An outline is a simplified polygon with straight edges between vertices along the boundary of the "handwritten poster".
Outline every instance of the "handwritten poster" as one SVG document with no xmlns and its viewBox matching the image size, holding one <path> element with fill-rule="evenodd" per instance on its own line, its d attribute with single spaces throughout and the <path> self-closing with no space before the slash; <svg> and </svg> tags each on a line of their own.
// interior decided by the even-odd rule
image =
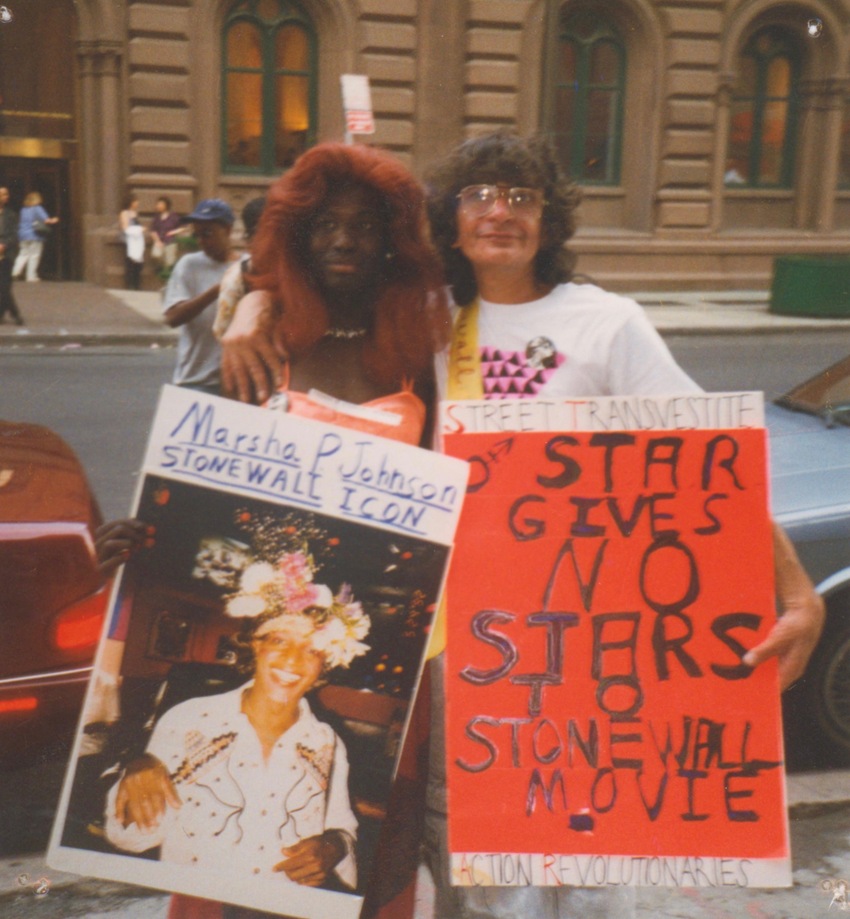
<svg viewBox="0 0 850 919">
<path fill-rule="evenodd" d="M 751 670 L 740 662 L 745 651 L 764 639 L 776 618 L 761 395 L 742 393 L 676 399 L 597 399 L 560 403 L 445 403 L 440 426 L 447 453 L 471 462 L 471 476 L 447 587 L 447 747 L 449 830 L 453 883 L 460 885 L 788 886 L 790 878 L 778 680 L 775 661 Z"/>
<path fill-rule="evenodd" d="M 373 867 L 386 803 L 466 486 L 467 464 L 384 439 L 166 386 L 154 422 L 134 509 L 147 534 L 117 580 L 47 856 L 53 867 L 309 919 L 358 916 Z"/>
</svg>

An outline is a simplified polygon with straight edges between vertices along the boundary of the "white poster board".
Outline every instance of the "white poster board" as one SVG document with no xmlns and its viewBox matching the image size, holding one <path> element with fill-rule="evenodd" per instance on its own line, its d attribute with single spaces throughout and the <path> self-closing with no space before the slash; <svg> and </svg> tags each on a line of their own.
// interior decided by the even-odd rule
<svg viewBox="0 0 850 919">
<path fill-rule="evenodd" d="M 53 831 L 48 860 L 57 868 L 310 919 L 358 917 L 430 624 L 441 588 L 467 479 L 467 464 L 395 442 L 173 387 L 163 388 L 135 501 L 135 515 L 151 527 L 152 535 L 125 565 L 116 585 Z M 263 620 L 243 617 L 258 596 L 269 608 L 269 628 L 309 620 L 310 639 L 331 665 L 299 705 L 297 720 L 270 742 L 253 729 L 253 689 L 265 686 L 267 698 L 287 698 L 294 675 L 301 679 L 305 665 L 275 656 L 264 637 L 282 634 L 254 629 L 249 644 L 255 672 L 235 673 L 246 645 L 239 632 Z M 120 807 L 124 776 L 146 762 L 145 754 L 155 755 L 166 768 L 179 801 L 144 832 Z M 319 838 L 326 830 L 345 841 L 345 854 L 318 888 L 292 881 L 280 866 L 303 839 Z"/>
</svg>

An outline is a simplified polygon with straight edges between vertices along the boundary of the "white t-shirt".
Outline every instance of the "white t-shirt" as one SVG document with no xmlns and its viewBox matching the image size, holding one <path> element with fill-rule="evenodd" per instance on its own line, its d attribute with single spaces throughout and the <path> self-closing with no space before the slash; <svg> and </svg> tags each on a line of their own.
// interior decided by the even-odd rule
<svg viewBox="0 0 850 919">
<path fill-rule="evenodd" d="M 212 331 L 217 309 L 217 301 L 214 301 L 199 314 L 181 327 L 178 342 L 177 361 L 172 381 L 177 385 L 216 386 L 220 380 L 220 346 Z M 219 283 L 231 262 L 217 262 L 202 252 L 194 252 L 183 256 L 176 264 L 168 281 L 163 300 L 163 312 L 178 303 L 196 297 Z"/>
<path fill-rule="evenodd" d="M 581 397 L 638 394 L 678 394 L 700 390 L 696 383 L 679 367 L 641 307 L 634 300 L 604 291 L 595 285 L 570 283 L 557 286 L 541 299 L 527 303 L 506 305 L 480 300 L 477 338 L 485 398 Z M 449 349 L 437 356 L 437 381 L 439 398 L 446 398 Z"/>
</svg>

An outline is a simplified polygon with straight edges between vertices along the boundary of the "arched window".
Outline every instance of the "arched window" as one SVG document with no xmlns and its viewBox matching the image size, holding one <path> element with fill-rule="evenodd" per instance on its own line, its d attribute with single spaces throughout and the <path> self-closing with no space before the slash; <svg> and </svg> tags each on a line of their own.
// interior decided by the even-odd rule
<svg viewBox="0 0 850 919">
<path fill-rule="evenodd" d="M 563 166 L 577 183 L 614 185 L 619 183 L 624 89 L 626 58 L 624 45 L 615 27 L 599 14 L 598 9 L 561 10 L 555 59 L 554 88 L 555 93 L 550 126 Z"/>
<path fill-rule="evenodd" d="M 737 77 L 732 97 L 730 135 L 725 180 L 727 186 L 788 188 L 792 185 L 796 131 L 799 105 L 797 91 L 801 66 L 800 52 L 785 30 L 775 27 L 767 27 L 754 34 L 747 43 L 739 59 Z"/>
<path fill-rule="evenodd" d="M 289 0 L 240 0 L 230 10 L 225 22 L 223 36 L 223 100 L 222 161 L 224 171 L 272 174 L 291 165 L 300 153 L 314 143 L 316 127 L 316 37 L 311 20 L 300 6 Z"/>
</svg>

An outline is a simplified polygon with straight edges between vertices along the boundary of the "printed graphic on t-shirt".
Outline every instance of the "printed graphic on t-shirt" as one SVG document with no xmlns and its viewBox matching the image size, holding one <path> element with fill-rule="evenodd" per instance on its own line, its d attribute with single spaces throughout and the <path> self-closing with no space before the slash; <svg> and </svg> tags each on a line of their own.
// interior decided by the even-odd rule
<svg viewBox="0 0 850 919">
<path fill-rule="evenodd" d="M 480 359 L 485 398 L 518 398 L 535 396 L 567 358 L 558 352 L 553 342 L 546 337 L 540 336 L 529 341 L 524 352 L 503 350 L 486 346 L 480 349 Z"/>
</svg>

